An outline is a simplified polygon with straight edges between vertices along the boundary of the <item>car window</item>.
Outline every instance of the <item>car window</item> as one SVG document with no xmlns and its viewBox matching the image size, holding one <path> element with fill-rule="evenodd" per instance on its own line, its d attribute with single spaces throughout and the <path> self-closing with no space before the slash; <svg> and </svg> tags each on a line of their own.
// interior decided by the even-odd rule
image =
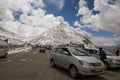
<svg viewBox="0 0 120 80">
<path fill-rule="evenodd" d="M 54 48 L 50 51 L 53 52 L 57 51 L 56 50 L 56 48 Z"/>
<path fill-rule="evenodd" d="M 115 55 L 111 52 L 107 51 L 105 52 L 107 56 L 113 56 Z"/>
<path fill-rule="evenodd" d="M 64 52 L 70 53 L 69 52 L 67 48 L 62 48 L 62 54 L 64 54 Z"/>
<path fill-rule="evenodd" d="M 56 48 L 55 53 L 60 53 L 61 55 L 62 49 L 60 48 Z"/>
</svg>

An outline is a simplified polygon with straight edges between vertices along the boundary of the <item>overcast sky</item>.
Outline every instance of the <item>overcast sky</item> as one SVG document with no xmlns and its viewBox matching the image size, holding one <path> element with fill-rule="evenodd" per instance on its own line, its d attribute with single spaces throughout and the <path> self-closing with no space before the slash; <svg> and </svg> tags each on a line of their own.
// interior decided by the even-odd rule
<svg viewBox="0 0 120 80">
<path fill-rule="evenodd" d="M 50 28 L 57 26 L 60 22 L 61 21 L 69 23 L 69 25 L 75 29 L 75 30 L 80 31 L 84 34 L 90 36 L 92 41 L 94 41 L 97 45 L 104 46 L 113 46 L 119 44 L 120 44 L 120 0 L 0 0 L 0 27 L 17 34 L 25 37 L 28 38 L 38 35 L 46 31 Z"/>
</svg>

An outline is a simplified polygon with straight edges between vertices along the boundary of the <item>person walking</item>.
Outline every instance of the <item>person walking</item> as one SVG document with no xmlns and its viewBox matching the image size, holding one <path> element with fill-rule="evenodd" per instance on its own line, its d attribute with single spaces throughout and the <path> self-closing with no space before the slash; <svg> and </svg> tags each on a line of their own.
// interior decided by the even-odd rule
<svg viewBox="0 0 120 80">
<path fill-rule="evenodd" d="M 104 63 L 104 61 L 107 57 L 106 58 L 106 54 L 101 47 L 100 49 L 99 47 L 99 53 L 101 61 L 103 61 Z"/>
<path fill-rule="evenodd" d="M 119 50 L 117 48 L 116 55 L 117 56 L 119 56 Z"/>
</svg>

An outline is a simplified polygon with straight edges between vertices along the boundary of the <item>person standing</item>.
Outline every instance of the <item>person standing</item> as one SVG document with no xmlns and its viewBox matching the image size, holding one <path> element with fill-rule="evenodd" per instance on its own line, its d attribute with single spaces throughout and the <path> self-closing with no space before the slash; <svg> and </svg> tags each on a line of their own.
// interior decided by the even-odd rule
<svg viewBox="0 0 120 80">
<path fill-rule="evenodd" d="M 99 53 L 101 61 L 103 61 L 104 63 L 104 61 L 107 57 L 106 58 L 106 54 L 101 47 L 100 49 L 99 47 Z"/>
<path fill-rule="evenodd" d="M 117 56 L 119 56 L 119 50 L 117 48 L 116 55 Z"/>
</svg>

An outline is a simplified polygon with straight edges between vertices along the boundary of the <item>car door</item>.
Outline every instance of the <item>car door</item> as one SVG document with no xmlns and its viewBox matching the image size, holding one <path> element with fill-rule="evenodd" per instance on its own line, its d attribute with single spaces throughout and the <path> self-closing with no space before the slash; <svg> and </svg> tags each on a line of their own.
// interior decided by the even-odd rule
<svg viewBox="0 0 120 80">
<path fill-rule="evenodd" d="M 54 55 L 55 63 L 60 66 L 62 66 L 62 61 L 61 63 L 62 59 L 61 61 L 62 53 L 61 55 L 62 49 L 61 48 L 57 48 L 55 51 Z"/>
<path fill-rule="evenodd" d="M 61 57 L 61 63 L 63 67 L 67 69 L 70 63 L 69 60 L 70 56 L 71 57 L 70 53 L 67 48 L 62 48 L 62 50 L 61 54 L 62 52 Z"/>
</svg>

